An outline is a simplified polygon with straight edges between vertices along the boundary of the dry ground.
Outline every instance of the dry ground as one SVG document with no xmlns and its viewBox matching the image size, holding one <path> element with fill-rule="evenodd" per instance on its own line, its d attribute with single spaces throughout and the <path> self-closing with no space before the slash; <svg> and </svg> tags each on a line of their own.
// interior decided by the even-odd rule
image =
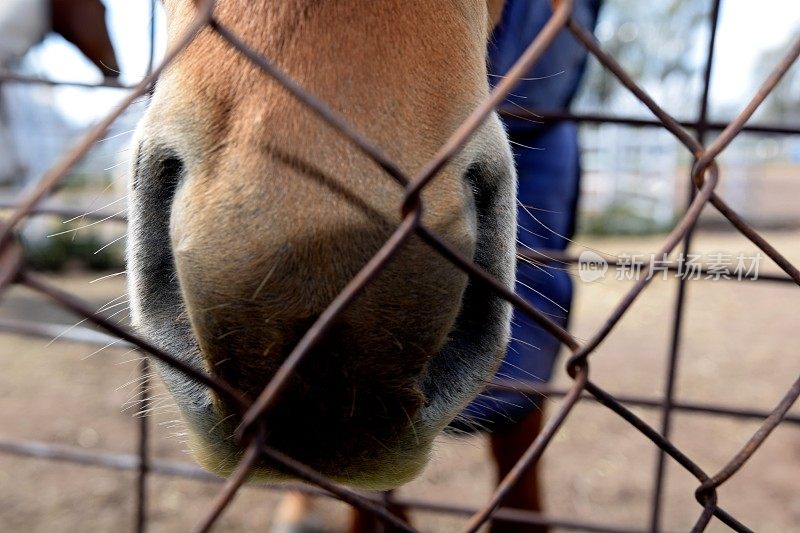
<svg viewBox="0 0 800 533">
<path fill-rule="evenodd" d="M 678 387 L 678 398 L 749 408 L 771 408 L 800 372 L 799 290 L 787 284 L 702 281 L 690 283 Z M 134 355 L 112 347 L 92 355 L 97 348 L 3 334 L 0 349 L 0 422 L 3 436 L 67 444 L 91 450 L 134 452 L 137 420 L 121 406 L 137 391 L 129 382 L 137 376 Z M 646 529 L 656 454 L 654 446 L 611 412 L 590 402 L 580 403 L 543 458 L 548 511 L 557 516 Z M 133 474 L 0 454 L 0 531 L 128 531 L 133 518 Z M 662 392 L 676 281 L 655 281 L 592 358 L 592 379 L 613 393 L 657 396 Z M 783 423 L 746 467 L 719 491 L 722 505 L 758 531 L 791 531 L 800 523 L 800 428 Z M 480 505 L 490 493 L 492 474 L 483 438 L 441 440 L 425 476 L 400 491 L 404 494 L 436 501 Z M 757 427 L 757 422 L 694 414 L 678 414 L 674 426 L 674 442 L 710 472 L 720 468 Z M 151 477 L 150 531 L 186 531 L 205 512 L 218 486 L 208 483 L 155 476 Z M 594 332 L 631 283 L 610 280 L 591 284 L 578 284 L 572 331 L 583 339 Z M 251 487 L 243 491 L 222 519 L 223 531 L 266 531 L 277 495 Z M 664 525 L 671 531 L 687 531 L 700 511 L 692 496 L 696 483 L 679 466 L 669 465 Z M 64 324 L 75 322 L 70 316 L 46 306 L 25 290 L 16 289 L 0 304 L 0 316 L 33 318 Z M 165 411 L 155 414 L 153 453 L 159 457 L 187 460 L 177 429 L 166 422 L 177 417 L 165 403 Z M 66 276 L 57 282 L 100 304 L 120 295 L 124 287 L 119 277 L 90 285 L 86 276 Z M 591 240 L 590 246 L 611 253 L 653 251 L 661 239 L 651 238 Z M 705 251 L 749 252 L 753 248 L 734 234 L 702 234 L 696 247 Z M 417 513 L 414 523 L 424 531 L 454 531 L 464 520 Z M 767 235 L 796 262 L 800 262 L 800 234 L 786 232 Z M 346 512 L 340 503 L 326 503 L 331 531 L 344 524 Z M 636 409 L 647 421 L 658 424 L 658 415 L 653 410 Z M 560 370 L 557 384 L 569 383 Z M 761 271 L 776 270 L 765 262 Z M 726 529 L 717 522 L 711 530 Z"/>
</svg>

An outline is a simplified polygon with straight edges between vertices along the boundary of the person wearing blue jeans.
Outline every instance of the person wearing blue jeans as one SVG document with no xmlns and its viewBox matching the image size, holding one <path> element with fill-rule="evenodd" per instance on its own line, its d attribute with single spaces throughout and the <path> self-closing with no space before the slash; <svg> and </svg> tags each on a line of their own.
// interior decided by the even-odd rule
<svg viewBox="0 0 800 533">
<path fill-rule="evenodd" d="M 522 108 L 555 111 L 567 111 L 576 92 L 585 68 L 587 52 L 566 30 L 562 30 L 547 51 L 507 99 L 503 118 L 511 142 L 518 174 L 518 245 L 525 248 L 563 250 L 574 232 L 580 177 L 580 160 L 577 125 L 567 121 L 542 123 L 525 115 Z M 490 431 L 493 455 L 497 463 L 499 481 L 505 476 L 540 431 L 542 419 L 542 398 L 507 389 L 488 389 L 471 403 L 451 426 L 457 430 L 471 432 L 482 429 Z M 507 0 L 501 19 L 490 40 L 488 54 L 491 85 L 498 82 L 533 40 L 552 14 L 550 0 Z M 550 379 L 560 346 L 557 340 L 539 327 L 522 312 L 515 309 L 508 351 L 495 379 L 510 383 L 518 380 L 530 384 L 544 383 Z M 569 275 L 560 264 L 536 264 L 521 258 L 517 265 L 516 292 L 560 325 L 566 326 L 572 299 L 572 283 Z M 504 506 L 540 511 L 541 507 L 535 467 L 529 469 L 504 502 Z M 573 17 L 586 28 L 593 29 L 596 23 L 601 0 L 576 0 Z M 538 528 L 532 526 L 495 521 L 491 529 L 496 532 L 546 531 L 546 527 Z"/>
<path fill-rule="evenodd" d="M 586 50 L 563 29 L 547 51 L 509 97 L 503 118 L 511 141 L 519 179 L 519 218 L 518 241 L 524 248 L 564 250 L 574 230 L 580 173 L 577 127 L 573 122 L 544 123 L 522 116 L 525 108 L 559 111 L 567 110 L 574 96 L 586 64 Z M 507 474 L 540 431 L 542 407 L 540 398 L 511 390 L 488 389 L 471 403 L 449 427 L 456 433 L 489 430 L 499 480 Z M 550 0 L 507 0 L 500 20 L 490 40 L 488 51 L 490 84 L 495 84 L 531 43 L 552 14 Z M 508 350 L 497 376 L 499 380 L 510 382 L 543 383 L 550 379 L 559 348 L 558 343 L 522 313 L 515 311 Z M 517 266 L 516 292 L 561 325 L 566 326 L 572 298 L 572 286 L 570 276 L 557 265 L 535 265 L 520 259 Z M 503 506 L 536 511 L 541 510 L 535 468 L 529 468 L 503 502 Z M 574 17 L 588 30 L 595 26 L 601 0 L 575 0 Z M 355 510 L 350 532 L 396 531 L 380 524 L 373 515 Z M 494 520 L 491 526 L 493 532 L 533 533 L 547 531 L 546 527 Z M 304 508 L 286 506 L 286 514 L 307 515 Z M 403 508 L 389 504 L 390 510 L 400 516 L 405 514 Z"/>
</svg>

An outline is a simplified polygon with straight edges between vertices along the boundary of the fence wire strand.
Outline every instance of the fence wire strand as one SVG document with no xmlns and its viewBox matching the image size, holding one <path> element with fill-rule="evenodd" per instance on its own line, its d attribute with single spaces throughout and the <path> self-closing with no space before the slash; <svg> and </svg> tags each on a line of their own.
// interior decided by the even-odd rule
<svg viewBox="0 0 800 533">
<path fill-rule="evenodd" d="M 800 395 L 800 377 L 770 412 L 743 411 L 703 405 L 683 406 L 672 399 L 672 389 L 669 385 L 663 403 L 614 396 L 590 379 L 590 358 L 649 284 L 649 267 L 616 306 L 599 330 L 584 344 L 424 226 L 422 191 L 540 58 L 561 31 L 568 30 L 620 83 L 652 112 L 654 119 L 649 120 L 565 113 L 546 115 L 549 119 L 630 124 L 666 129 L 691 153 L 695 161 L 691 172 L 692 198 L 686 210 L 662 244 L 658 254 L 670 253 L 683 241 L 686 248 L 700 213 L 710 204 L 787 274 L 772 280 L 800 284 L 800 271 L 736 212 L 715 191 L 721 178 L 715 160 L 743 130 L 800 133 L 798 128 L 747 125 L 751 117 L 800 55 L 800 37 L 796 40 L 739 114 L 729 124 L 709 124 L 706 115 L 714 37 L 718 22 L 719 0 L 713 1 L 710 19 L 712 27 L 701 116 L 697 123 L 680 123 L 662 108 L 597 41 L 593 35 L 572 18 L 573 0 L 554 1 L 551 19 L 482 104 L 474 110 L 415 176 L 408 176 L 373 143 L 330 108 L 214 18 L 215 0 L 197 2 L 195 19 L 158 66 L 153 65 L 154 29 L 150 28 L 151 52 L 147 76 L 132 89 L 127 97 L 76 144 L 59 162 L 46 172 L 26 196 L 0 206 L 13 209 L 0 225 L 0 295 L 15 284 L 29 287 L 117 338 L 182 372 L 213 390 L 238 408 L 243 420 L 235 434 L 245 450 L 236 468 L 196 530 L 209 531 L 261 460 L 267 457 L 310 485 L 301 490 L 335 497 L 372 514 L 389 527 L 406 531 L 416 530 L 388 510 L 387 502 L 343 487 L 282 452 L 266 446 L 266 431 L 260 422 L 275 403 L 296 367 L 325 335 L 339 315 L 390 262 L 405 241 L 415 235 L 471 277 L 526 314 L 573 353 L 564 366 L 573 382 L 566 390 L 554 391 L 564 398 L 530 446 L 480 510 L 387 496 L 393 505 L 472 515 L 463 531 L 472 533 L 493 518 L 531 524 L 569 525 L 589 531 L 614 530 L 603 525 L 555 520 L 538 514 L 501 508 L 502 502 L 524 471 L 541 458 L 577 403 L 588 395 L 615 413 L 698 480 L 695 496 L 701 508 L 693 531 L 703 531 L 714 516 L 737 532 L 751 530 L 719 505 L 717 489 L 741 469 L 781 422 L 800 423 L 800 418 L 786 414 Z M 403 219 L 391 237 L 333 301 L 301 339 L 259 396 L 253 402 L 223 380 L 194 367 L 93 311 L 89 304 L 32 274 L 26 266 L 16 232 L 29 216 L 39 213 L 69 213 L 41 205 L 68 172 L 100 140 L 107 128 L 138 98 L 150 90 L 161 72 L 204 30 L 212 31 L 285 89 L 372 160 L 406 191 L 403 203 L 397 207 Z M 760 418 L 761 425 L 734 456 L 716 473 L 708 474 L 668 438 L 670 412 L 680 408 L 701 412 Z M 146 416 L 139 425 L 137 460 L 71 451 L 47 444 L 0 439 L 0 451 L 113 468 L 134 469 L 138 472 L 136 530 L 144 531 L 147 521 L 147 477 L 157 472 L 213 480 L 196 467 L 177 467 L 148 456 L 149 431 Z M 659 432 L 625 405 L 661 407 L 665 415 Z M 658 531 L 664 468 L 659 462 L 650 528 Z M 87 86 L 83 84 L 53 82 L 0 71 L 2 82 Z M 9 322 L 0 324 L 0 329 L 48 336 L 48 328 Z M 539 252 L 538 261 L 575 260 L 549 252 Z M 708 146 L 704 145 L 705 134 L 714 129 L 722 131 Z M 139 390 L 141 402 L 149 402 L 144 381 Z M 677 349 L 673 343 L 671 367 L 674 373 Z M 146 358 L 141 365 L 141 377 L 149 374 Z M 676 325 L 681 320 L 681 306 L 676 307 Z M 108 81 L 92 87 L 116 86 Z M 675 328 L 674 343 L 681 333 Z M 541 394 L 542 386 L 530 389 Z"/>
</svg>

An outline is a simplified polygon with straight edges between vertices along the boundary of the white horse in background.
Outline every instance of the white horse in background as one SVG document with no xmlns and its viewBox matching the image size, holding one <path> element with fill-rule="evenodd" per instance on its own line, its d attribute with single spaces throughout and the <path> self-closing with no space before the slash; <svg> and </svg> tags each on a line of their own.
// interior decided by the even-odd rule
<svg viewBox="0 0 800 533">
<path fill-rule="evenodd" d="M 109 78 L 116 78 L 118 74 L 118 64 L 105 21 L 105 8 L 100 0 L 0 0 L 0 71 L 5 71 L 17 65 L 32 47 L 41 42 L 50 31 L 57 33 L 73 44 Z M 21 176 L 24 168 L 14 144 L 0 92 L 0 184 L 12 182 Z M 0 79 L 0 91 L 2 90 L 2 79 Z"/>
</svg>

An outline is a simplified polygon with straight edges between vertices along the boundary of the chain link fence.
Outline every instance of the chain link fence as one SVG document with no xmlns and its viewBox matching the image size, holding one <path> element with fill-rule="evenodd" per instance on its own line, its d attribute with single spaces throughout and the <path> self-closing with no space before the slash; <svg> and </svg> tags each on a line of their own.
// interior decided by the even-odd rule
<svg viewBox="0 0 800 533">
<path fill-rule="evenodd" d="M 623 124 L 667 129 L 694 157 L 690 178 L 693 185 L 687 208 L 656 253 L 658 258 L 680 247 L 688 253 L 698 216 L 710 206 L 778 265 L 785 275 L 761 275 L 759 282 L 800 284 L 800 272 L 714 191 L 721 178 L 716 159 L 742 131 L 800 134 L 800 128 L 747 125 L 749 119 L 800 55 L 800 38 L 791 46 L 742 111 L 727 125 L 707 120 L 714 46 L 721 2 L 714 0 L 709 18 L 710 33 L 698 120 L 681 124 L 663 110 L 599 44 L 589 32 L 571 18 L 572 0 L 555 0 L 551 19 L 482 105 L 476 108 L 417 175 L 407 175 L 346 121 L 280 70 L 269 58 L 262 57 L 214 17 L 214 0 L 199 0 L 195 18 L 183 37 L 168 51 L 163 62 L 131 90 L 122 103 L 90 131 L 24 195 L 5 207 L 11 210 L 0 227 L 0 293 L 17 284 L 38 292 L 106 332 L 76 331 L 65 337 L 99 343 L 118 341 L 149 354 L 208 387 L 239 409 L 243 419 L 237 433 L 244 451 L 238 467 L 223 486 L 197 530 L 208 531 L 224 511 L 259 460 L 267 457 L 306 483 L 281 486 L 335 497 L 374 515 L 389 527 L 408 532 L 416 530 L 388 510 L 392 506 L 471 516 L 463 531 L 474 532 L 493 518 L 528 524 L 547 524 L 591 531 L 631 531 L 584 522 L 557 520 L 532 512 L 501 508 L 502 500 L 527 468 L 541 458 L 578 402 L 587 399 L 598 402 L 629 423 L 661 451 L 654 478 L 650 530 L 659 530 L 667 455 L 698 480 L 695 495 L 699 506 L 693 531 L 703 531 L 714 516 L 735 531 L 750 531 L 718 497 L 717 489 L 737 474 L 781 422 L 798 424 L 800 417 L 786 414 L 800 393 L 800 379 L 796 380 L 773 410 L 767 412 L 677 401 L 674 394 L 686 281 L 681 276 L 676 300 L 665 394 L 661 399 L 613 396 L 590 377 L 592 355 L 649 284 L 651 266 L 644 265 L 642 275 L 589 340 L 582 343 L 453 248 L 421 222 L 422 191 L 494 109 L 500 109 L 504 99 L 563 29 L 567 30 L 655 116 L 647 120 L 596 114 L 544 113 L 528 110 L 540 120 Z M 370 158 L 405 189 L 405 201 L 397 206 L 403 218 L 393 235 L 307 331 L 260 396 L 251 402 L 226 382 L 198 370 L 96 312 L 78 296 L 63 291 L 28 270 L 17 233 L 33 214 L 72 215 L 67 210 L 44 207 L 41 203 L 132 102 L 148 92 L 164 68 L 202 31 L 212 31 L 271 77 Z M 381 499 L 340 486 L 282 452 L 266 445 L 260 420 L 281 395 L 291 374 L 332 326 L 334 320 L 382 270 L 413 234 L 468 274 L 474 283 L 484 284 L 527 315 L 572 352 L 564 368 L 573 381 L 566 390 L 530 384 L 528 392 L 563 398 L 560 404 L 514 468 L 479 510 L 391 495 Z M 148 456 L 148 418 L 139 420 L 138 455 L 93 452 L 45 443 L 0 438 L 0 452 L 137 472 L 135 529 L 142 532 L 147 526 L 147 478 L 151 473 L 218 481 L 200 468 L 183 463 L 156 459 Z M 718 472 L 708 472 L 669 440 L 672 417 L 678 410 L 761 420 L 759 428 Z M 51 324 L 3 321 L 0 329 L 53 338 L 61 333 Z M 519 254 L 538 261 L 577 261 L 575 257 L 546 250 L 535 252 L 521 250 Z M 652 427 L 630 409 L 639 406 L 661 410 L 661 426 Z M 2 72 L 0 80 L 17 83 L 46 83 L 50 82 Z M 147 405 L 147 379 L 140 380 L 141 401 Z M 147 359 L 140 364 L 143 378 L 149 373 Z M 493 387 L 511 386 L 497 381 Z M 707 144 L 712 132 L 720 132 Z"/>
</svg>

